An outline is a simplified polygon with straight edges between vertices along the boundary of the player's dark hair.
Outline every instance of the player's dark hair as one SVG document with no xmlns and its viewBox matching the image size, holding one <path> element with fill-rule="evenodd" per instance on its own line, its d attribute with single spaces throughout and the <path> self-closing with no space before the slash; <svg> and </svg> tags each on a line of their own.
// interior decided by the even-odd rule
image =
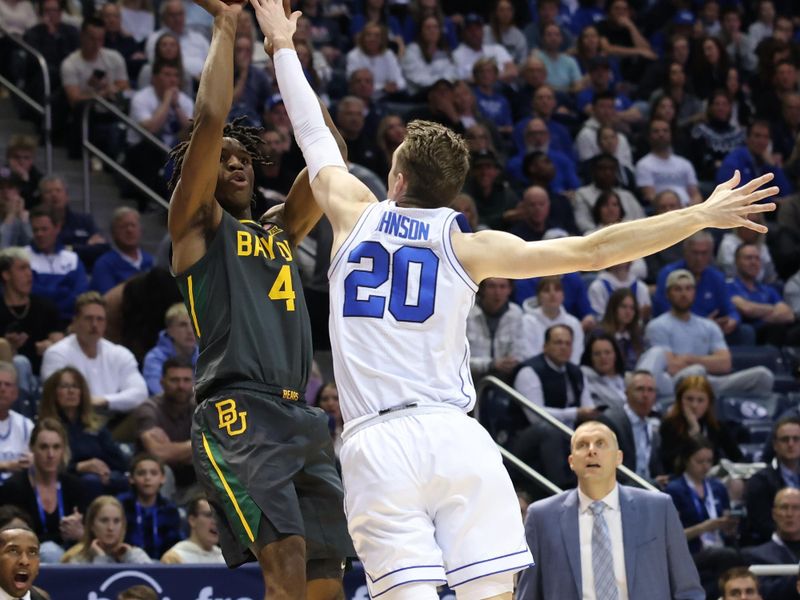
<svg viewBox="0 0 800 600">
<path fill-rule="evenodd" d="M 260 137 L 261 128 L 243 125 L 247 117 L 239 117 L 226 124 L 223 130 L 223 137 L 232 138 L 240 142 L 250 156 L 253 165 L 259 164 L 264 165 L 269 164 L 268 158 L 262 153 L 261 148 L 262 141 Z M 190 143 L 194 125 L 193 120 L 189 129 L 189 140 L 180 143 L 171 150 L 168 158 L 174 162 L 173 172 L 168 184 L 169 191 L 174 190 L 181 176 L 184 157 Z"/>
</svg>

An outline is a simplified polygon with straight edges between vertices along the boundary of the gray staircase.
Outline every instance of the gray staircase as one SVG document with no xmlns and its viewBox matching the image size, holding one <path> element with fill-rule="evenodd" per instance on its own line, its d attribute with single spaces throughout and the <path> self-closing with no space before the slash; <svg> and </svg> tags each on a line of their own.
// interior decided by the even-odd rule
<svg viewBox="0 0 800 600">
<path fill-rule="evenodd" d="M 137 207 L 133 200 L 122 198 L 118 187 L 113 178 L 108 172 L 91 172 L 91 211 L 98 226 L 108 238 L 110 218 L 114 210 L 121 206 Z M 72 207 L 78 211 L 84 212 L 83 189 L 83 161 L 68 159 L 65 148 L 53 147 L 53 166 L 54 172 L 64 177 L 67 183 Z M 0 99 L 0 164 L 5 163 L 5 147 L 11 135 L 23 133 L 34 134 L 36 128 L 29 122 L 19 119 L 10 99 Z M 166 212 L 159 207 L 142 215 L 142 246 L 153 255 L 166 232 Z M 44 149 L 41 149 L 37 157 L 37 165 L 41 171 L 45 171 Z"/>
</svg>

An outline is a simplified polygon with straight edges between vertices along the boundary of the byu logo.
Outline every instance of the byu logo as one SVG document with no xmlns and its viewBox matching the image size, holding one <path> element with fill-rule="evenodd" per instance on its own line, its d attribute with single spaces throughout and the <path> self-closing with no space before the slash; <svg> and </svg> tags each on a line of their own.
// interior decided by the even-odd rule
<svg viewBox="0 0 800 600">
<path fill-rule="evenodd" d="M 219 422 L 219 429 L 226 429 L 229 436 L 234 436 L 242 434 L 247 429 L 246 411 L 239 412 L 236 407 L 236 403 L 234 399 L 226 399 L 215 404 L 218 412 Z"/>
</svg>

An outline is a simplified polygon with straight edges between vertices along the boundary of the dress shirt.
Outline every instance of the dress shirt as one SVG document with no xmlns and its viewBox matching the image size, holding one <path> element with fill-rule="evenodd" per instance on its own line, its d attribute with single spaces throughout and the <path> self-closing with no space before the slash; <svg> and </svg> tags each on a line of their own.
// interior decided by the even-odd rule
<svg viewBox="0 0 800 600">
<path fill-rule="evenodd" d="M 622 524 L 619 496 L 619 489 L 616 484 L 612 491 L 602 500 L 606 505 L 603 515 L 606 521 L 611 542 L 611 547 L 614 565 L 614 574 L 617 584 L 619 600 L 628 600 L 627 580 L 624 556 Z M 590 509 L 593 500 L 583 493 L 579 487 L 579 530 L 582 594 L 582 600 L 595 600 L 594 576 L 592 566 L 592 532 L 594 521 L 594 517 Z"/>
<path fill-rule="evenodd" d="M 626 402 L 623 408 L 631 424 L 633 433 L 636 451 L 636 471 L 638 475 L 647 479 L 651 479 L 650 468 L 650 463 L 652 448 L 652 435 L 653 437 L 652 424 L 648 418 L 643 418 L 636 414 Z"/>
</svg>

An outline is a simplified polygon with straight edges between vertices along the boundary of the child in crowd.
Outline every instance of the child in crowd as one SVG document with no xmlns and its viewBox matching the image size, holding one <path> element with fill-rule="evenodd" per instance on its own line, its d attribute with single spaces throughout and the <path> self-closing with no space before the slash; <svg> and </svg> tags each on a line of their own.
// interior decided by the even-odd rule
<svg viewBox="0 0 800 600">
<path fill-rule="evenodd" d="M 118 497 L 124 509 L 128 524 L 125 540 L 128 544 L 142 548 L 152 558 L 157 560 L 170 548 L 181 539 L 180 530 L 180 517 L 177 507 L 160 494 L 160 490 L 165 481 L 165 470 L 163 462 L 151 455 L 142 453 L 134 457 L 130 472 L 131 492 L 126 492 Z"/>
</svg>

